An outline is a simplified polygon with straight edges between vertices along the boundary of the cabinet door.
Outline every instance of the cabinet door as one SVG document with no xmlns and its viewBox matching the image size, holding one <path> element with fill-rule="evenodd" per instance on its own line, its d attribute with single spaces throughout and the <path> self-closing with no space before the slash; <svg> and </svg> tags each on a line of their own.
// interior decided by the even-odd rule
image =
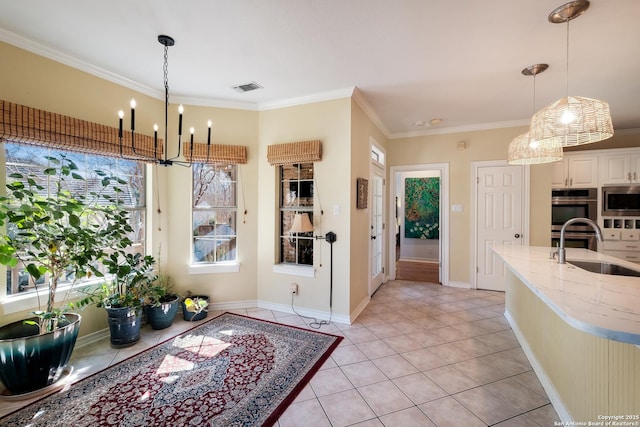
<svg viewBox="0 0 640 427">
<path fill-rule="evenodd" d="M 630 156 L 629 159 L 630 165 L 629 172 L 631 179 L 632 183 L 639 183 L 640 181 L 640 156 Z"/>
<path fill-rule="evenodd" d="M 613 184 L 625 184 L 629 183 L 630 173 L 632 176 L 632 172 L 630 171 L 631 157 L 627 155 L 609 155 L 605 156 L 602 156 L 600 160 L 600 181 L 602 185 Z"/>
<path fill-rule="evenodd" d="M 593 156 L 578 156 L 567 158 L 568 167 L 569 187 L 598 187 L 598 178 L 597 157 Z"/>
<path fill-rule="evenodd" d="M 561 160 L 563 161 L 559 161 L 552 164 L 552 188 L 564 188 L 568 186 L 567 177 L 565 171 L 566 159 Z"/>
</svg>

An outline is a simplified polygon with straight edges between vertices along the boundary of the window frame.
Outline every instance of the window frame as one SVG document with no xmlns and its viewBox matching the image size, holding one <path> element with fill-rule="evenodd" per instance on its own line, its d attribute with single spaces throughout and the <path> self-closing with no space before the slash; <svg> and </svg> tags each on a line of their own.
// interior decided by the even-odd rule
<svg viewBox="0 0 640 427">
<path fill-rule="evenodd" d="M 232 198 L 232 204 L 223 206 L 197 206 L 194 194 L 196 187 L 196 173 L 192 170 L 191 179 L 191 226 L 190 259 L 188 269 L 189 274 L 231 273 L 230 272 L 239 272 L 238 251 L 238 197 L 239 181 L 240 177 L 239 172 L 239 166 L 234 163 L 217 164 L 211 163 L 194 163 L 191 168 L 198 167 L 202 168 L 207 167 L 218 169 L 234 169 L 230 174 L 229 173 Z M 199 240 L 224 241 L 216 238 L 217 234 L 211 239 L 204 239 L 195 234 L 196 224 L 195 218 L 196 213 L 210 212 L 214 213 L 221 211 L 233 211 L 233 216 L 232 225 L 226 224 L 226 226 L 234 231 L 234 234 L 220 234 L 221 237 L 230 237 L 229 241 L 234 240 L 234 245 L 231 251 L 235 254 L 233 259 L 213 260 L 196 260 L 195 254 L 196 250 L 195 243 Z M 205 224 L 201 224 L 197 227 L 201 227 Z"/>
</svg>

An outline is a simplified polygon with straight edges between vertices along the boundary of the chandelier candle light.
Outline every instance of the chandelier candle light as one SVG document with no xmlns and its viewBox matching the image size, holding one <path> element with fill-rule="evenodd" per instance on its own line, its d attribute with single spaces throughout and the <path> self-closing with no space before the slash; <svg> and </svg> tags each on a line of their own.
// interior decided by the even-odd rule
<svg viewBox="0 0 640 427">
<path fill-rule="evenodd" d="M 601 141 L 611 137 L 614 132 L 608 102 L 585 97 L 568 95 L 569 67 L 569 21 L 583 14 L 589 8 L 589 0 L 578 0 L 564 4 L 551 12 L 548 19 L 551 23 L 567 23 L 567 78 L 567 96 L 560 99 L 536 113 L 531 120 L 530 133 L 535 140 L 540 141 L 556 137 L 562 137 L 561 143 L 563 147 L 574 146 Z"/>
<path fill-rule="evenodd" d="M 178 145 L 177 154 L 172 157 L 168 157 L 168 115 L 169 97 L 168 74 L 168 47 L 172 46 L 176 43 L 172 37 L 165 35 L 158 35 L 158 42 L 164 46 L 164 64 L 163 68 L 164 74 L 165 99 L 164 136 L 164 143 L 163 158 L 158 158 L 158 125 L 154 123 L 154 139 L 153 156 L 145 155 L 136 150 L 134 134 L 135 132 L 135 114 L 136 102 L 133 98 L 130 103 L 131 109 L 130 131 L 131 135 L 131 149 L 134 155 L 138 156 L 137 160 L 155 163 L 164 166 L 170 166 L 174 164 L 191 167 L 192 161 L 175 160 L 181 155 L 182 139 L 183 114 L 184 110 L 183 105 L 179 105 L 178 110 L 179 114 L 178 123 Z M 123 127 L 124 111 L 120 109 L 119 114 L 119 130 L 120 152 L 123 158 Z M 208 128 L 207 141 L 207 146 L 206 150 L 207 154 L 205 162 L 209 160 L 211 144 L 211 131 L 212 123 L 210 119 L 207 124 Z M 190 129 L 190 143 L 189 148 L 190 158 L 193 159 L 194 145 L 194 136 L 195 130 L 192 126 Z"/>
</svg>

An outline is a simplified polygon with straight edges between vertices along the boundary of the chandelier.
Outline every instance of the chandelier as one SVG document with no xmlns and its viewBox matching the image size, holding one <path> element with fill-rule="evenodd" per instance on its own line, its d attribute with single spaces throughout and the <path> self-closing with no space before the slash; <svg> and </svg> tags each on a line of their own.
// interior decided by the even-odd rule
<svg viewBox="0 0 640 427">
<path fill-rule="evenodd" d="M 132 158 L 136 160 L 153 163 L 163 166 L 171 166 L 175 164 L 181 166 L 190 167 L 194 162 L 194 148 L 200 144 L 194 142 L 194 136 L 195 130 L 192 126 L 190 129 L 190 137 L 189 148 L 185 150 L 185 154 L 189 154 L 187 158 L 193 160 L 177 160 L 180 156 L 182 152 L 182 137 L 183 117 L 184 107 L 179 104 L 177 152 L 175 156 L 168 156 L 168 118 L 169 96 L 168 71 L 168 48 L 174 45 L 175 41 L 172 37 L 165 35 L 158 35 L 158 42 L 164 46 L 164 62 L 163 66 L 165 97 L 164 132 L 163 147 L 159 147 L 158 134 L 158 125 L 154 123 L 153 147 L 143 147 L 136 144 L 135 131 L 135 116 L 136 100 L 132 99 L 130 105 L 131 109 L 130 128 L 131 146 L 127 146 L 124 140 L 123 121 L 125 116 L 123 110 L 119 110 L 119 135 L 120 153 L 122 157 L 125 157 L 124 153 L 127 152 L 126 158 Z M 197 161 L 206 163 L 209 159 L 211 144 L 211 130 L 212 122 L 209 120 L 207 124 L 207 129 L 206 159 Z"/>
<path fill-rule="evenodd" d="M 539 141 L 531 137 L 531 132 L 527 132 L 518 136 L 509 144 L 508 153 L 508 163 L 518 165 L 551 163 L 563 159 L 563 154 L 560 137 L 552 137 Z M 548 64 L 535 64 L 522 70 L 522 74 L 526 76 L 533 76 L 533 111 L 535 111 L 535 96 L 536 92 L 535 81 L 536 75 L 543 72 L 548 68 Z"/>
<path fill-rule="evenodd" d="M 569 77 L 569 21 L 583 14 L 589 8 L 589 0 L 577 0 L 565 4 L 553 10 L 547 19 L 552 23 L 567 23 L 566 59 L 566 89 L 567 95 L 533 115 L 530 126 L 530 134 L 537 142 L 558 137 L 562 138 L 561 145 L 565 147 L 597 142 L 612 137 L 614 132 L 608 103 L 600 100 L 585 97 L 568 95 Z"/>
</svg>

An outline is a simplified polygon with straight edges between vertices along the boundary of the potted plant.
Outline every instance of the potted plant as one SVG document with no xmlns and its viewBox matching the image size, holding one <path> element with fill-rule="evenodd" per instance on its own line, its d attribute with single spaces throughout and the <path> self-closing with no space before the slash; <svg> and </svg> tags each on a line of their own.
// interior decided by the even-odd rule
<svg viewBox="0 0 640 427">
<path fill-rule="evenodd" d="M 35 285 L 39 306 L 41 293 L 47 296 L 47 305 L 33 312 L 33 318 L 0 327 L 0 379 L 10 393 L 19 394 L 33 391 L 51 384 L 59 379 L 70 357 L 79 332 L 80 315 L 69 312 L 89 304 L 91 300 L 87 297 L 74 302 L 67 301 L 72 292 L 67 292 L 61 301 L 56 301 L 58 286 L 63 279 L 71 281 L 70 290 L 79 281 L 94 276 L 103 276 L 98 263 L 105 254 L 105 248 L 116 247 L 126 244 L 126 235 L 132 230 L 128 222 L 128 214 L 117 206 L 107 193 L 126 182 L 96 170 L 100 189 L 87 195 L 75 195 L 69 190 L 85 180 L 72 160 L 63 155 L 59 158 L 46 156 L 47 164 L 41 172 L 25 175 L 18 173 L 9 176 L 15 180 L 6 185 L 7 195 L 0 197 L 0 226 L 6 227 L 0 239 L 0 263 L 11 268 L 21 264 L 32 283 L 46 282 L 44 292 Z"/>
<path fill-rule="evenodd" d="M 148 282 L 148 286 L 143 290 L 144 304 L 144 313 L 147 321 L 152 328 L 157 330 L 169 327 L 172 323 L 180 306 L 180 296 L 173 292 L 171 280 L 168 275 L 160 273 L 153 281 Z"/>
<path fill-rule="evenodd" d="M 208 313 L 209 297 L 204 295 L 193 295 L 189 292 L 187 297 L 182 301 L 182 306 L 183 316 L 184 320 L 189 321 L 194 321 L 201 320 L 207 317 Z"/>
<path fill-rule="evenodd" d="M 91 298 L 97 302 L 97 306 L 104 307 L 107 313 L 110 332 L 110 343 L 115 348 L 123 348 L 134 344 L 139 341 L 142 321 L 142 311 L 145 289 L 155 278 L 153 268 L 155 261 L 153 257 L 149 255 L 144 256 L 139 253 L 130 253 L 121 248 L 114 251 L 103 260 L 107 272 L 112 275 L 112 280 L 106 282 Z"/>
</svg>

